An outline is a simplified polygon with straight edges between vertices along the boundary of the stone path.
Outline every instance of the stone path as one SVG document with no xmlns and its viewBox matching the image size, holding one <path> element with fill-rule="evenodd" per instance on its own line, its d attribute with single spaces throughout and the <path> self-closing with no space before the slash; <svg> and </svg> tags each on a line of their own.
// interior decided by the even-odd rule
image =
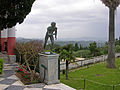
<svg viewBox="0 0 120 90">
<path fill-rule="evenodd" d="M 24 85 L 15 74 L 16 65 L 17 66 L 19 65 L 17 63 L 11 64 L 5 63 L 4 66 L 4 73 L 1 77 L 0 75 L 0 90 L 76 90 L 66 85 L 61 83 L 59 84 L 50 85 L 46 85 L 42 83 L 35 84 L 29 85 Z"/>
<path fill-rule="evenodd" d="M 3 76 L 0 76 L 0 90 L 23 90 L 25 87 L 19 79 L 15 76 L 15 72 L 13 71 L 15 71 L 15 67 L 18 66 L 17 63 L 13 63 L 15 64 L 4 64 L 4 72 Z"/>
</svg>

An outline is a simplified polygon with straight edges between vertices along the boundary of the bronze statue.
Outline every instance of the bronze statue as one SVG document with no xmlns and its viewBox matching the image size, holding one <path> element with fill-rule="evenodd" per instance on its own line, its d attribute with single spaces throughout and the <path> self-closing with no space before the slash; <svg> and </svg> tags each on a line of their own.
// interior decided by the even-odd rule
<svg viewBox="0 0 120 90">
<path fill-rule="evenodd" d="M 52 55 L 52 52 L 54 43 L 54 39 L 53 35 L 55 35 L 56 40 L 57 38 L 57 29 L 56 24 L 57 23 L 53 22 L 52 21 L 51 26 L 48 27 L 47 30 L 45 38 L 44 48 L 45 50 L 46 44 L 47 42 L 50 37 L 51 44 L 50 48 L 51 52 Z"/>
</svg>

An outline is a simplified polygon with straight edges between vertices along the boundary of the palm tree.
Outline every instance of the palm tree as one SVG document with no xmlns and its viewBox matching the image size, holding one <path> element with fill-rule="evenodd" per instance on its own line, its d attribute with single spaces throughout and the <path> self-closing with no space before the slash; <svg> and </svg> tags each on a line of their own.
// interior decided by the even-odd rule
<svg viewBox="0 0 120 90">
<path fill-rule="evenodd" d="M 61 61 L 63 59 L 65 62 L 66 60 L 66 79 L 68 79 L 69 66 L 69 63 L 73 61 L 75 61 L 75 54 L 74 56 L 73 52 L 71 48 L 69 50 L 63 49 L 62 49 L 60 53 L 60 57 Z"/>
<path fill-rule="evenodd" d="M 108 52 L 107 67 L 108 68 L 116 68 L 115 61 L 115 11 L 118 6 L 119 6 L 120 2 L 120 0 L 101 0 L 109 9 L 109 37 Z"/>
</svg>

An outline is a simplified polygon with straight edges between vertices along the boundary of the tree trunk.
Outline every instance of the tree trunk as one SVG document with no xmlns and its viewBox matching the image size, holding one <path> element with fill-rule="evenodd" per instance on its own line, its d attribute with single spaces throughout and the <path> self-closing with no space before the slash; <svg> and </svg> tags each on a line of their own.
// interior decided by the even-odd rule
<svg viewBox="0 0 120 90">
<path fill-rule="evenodd" d="M 107 64 L 107 68 L 116 68 L 115 61 L 115 26 L 114 28 L 115 24 L 115 9 L 111 8 L 109 8 L 109 36 L 108 49 L 108 53 Z"/>
<path fill-rule="evenodd" d="M 69 69 L 68 68 L 69 64 L 67 59 L 66 61 L 66 78 L 68 81 L 68 75 Z"/>
</svg>

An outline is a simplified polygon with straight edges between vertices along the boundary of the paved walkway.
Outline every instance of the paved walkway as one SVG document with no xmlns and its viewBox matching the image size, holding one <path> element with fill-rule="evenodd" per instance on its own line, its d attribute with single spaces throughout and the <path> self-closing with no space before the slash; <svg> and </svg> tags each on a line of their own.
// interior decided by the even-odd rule
<svg viewBox="0 0 120 90">
<path fill-rule="evenodd" d="M 23 90 L 25 88 L 23 84 L 22 85 L 22 81 L 21 83 L 18 78 L 15 76 L 15 72 L 13 71 L 15 71 L 15 67 L 18 66 L 15 62 L 14 64 L 4 64 L 4 72 L 3 76 L 0 76 L 0 90 Z"/>
<path fill-rule="evenodd" d="M 15 67 L 19 65 L 16 63 L 11 64 L 5 63 L 4 66 L 4 75 L 0 76 L 0 90 L 76 90 L 64 84 L 60 83 L 61 84 L 46 85 L 42 83 L 29 85 L 24 85 L 15 74 L 15 70 L 16 68 Z M 4 59 L 7 59 L 7 57 L 4 57 Z"/>
</svg>

